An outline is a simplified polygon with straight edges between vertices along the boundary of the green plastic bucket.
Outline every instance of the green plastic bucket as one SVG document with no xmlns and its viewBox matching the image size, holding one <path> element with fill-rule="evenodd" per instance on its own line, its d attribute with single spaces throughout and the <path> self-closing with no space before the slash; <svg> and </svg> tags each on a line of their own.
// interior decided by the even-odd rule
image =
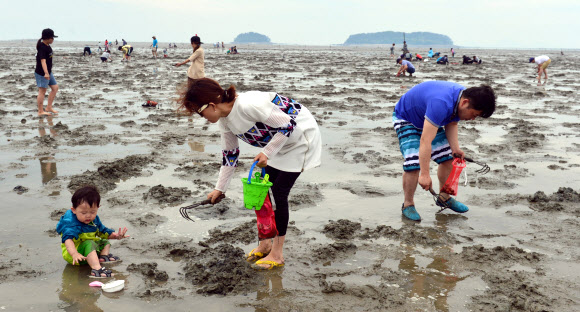
<svg viewBox="0 0 580 312">
<path fill-rule="evenodd" d="M 262 168 L 262 175 L 257 171 L 252 179 L 252 175 L 254 168 L 258 162 L 258 160 L 252 164 L 248 177 L 249 178 L 242 178 L 243 186 L 244 204 L 247 209 L 260 210 L 264 202 L 269 189 L 273 185 L 274 184 L 268 181 L 269 175 L 265 174 L 265 170 L 266 169 Z"/>
</svg>

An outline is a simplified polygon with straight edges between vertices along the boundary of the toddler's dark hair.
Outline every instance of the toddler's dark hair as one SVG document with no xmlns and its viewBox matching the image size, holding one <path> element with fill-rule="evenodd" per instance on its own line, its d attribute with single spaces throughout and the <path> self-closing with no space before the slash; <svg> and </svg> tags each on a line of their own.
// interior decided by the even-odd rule
<svg viewBox="0 0 580 312">
<path fill-rule="evenodd" d="M 95 204 L 100 207 L 100 195 L 96 187 L 92 186 L 86 186 L 77 190 L 73 195 L 71 201 L 74 209 L 80 206 L 84 201 L 91 207 Z"/>
</svg>

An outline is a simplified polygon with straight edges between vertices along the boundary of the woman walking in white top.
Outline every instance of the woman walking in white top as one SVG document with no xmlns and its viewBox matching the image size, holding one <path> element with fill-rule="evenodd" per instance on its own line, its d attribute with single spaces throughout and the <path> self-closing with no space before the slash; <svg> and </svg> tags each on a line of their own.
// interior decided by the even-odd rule
<svg viewBox="0 0 580 312">
<path fill-rule="evenodd" d="M 187 63 L 191 61 L 192 63 L 189 68 L 187 73 L 188 77 L 188 83 L 191 83 L 193 80 L 203 78 L 205 77 L 204 66 L 204 51 L 201 46 L 202 43 L 199 36 L 195 35 L 195 36 L 191 37 L 191 45 L 193 49 L 193 54 L 187 59 L 181 62 L 174 65 L 178 67 Z"/>
<path fill-rule="evenodd" d="M 307 108 L 295 101 L 273 92 L 264 92 L 254 91 L 238 94 L 232 84 L 227 90 L 223 90 L 218 82 L 207 78 L 202 78 L 193 81 L 181 95 L 179 109 L 190 115 L 196 113 L 212 123 L 219 122 L 223 153 L 223 159 L 216 188 L 207 195 L 213 202 L 226 191 L 234 172 L 240 154 L 238 139 L 263 149 L 254 159 L 259 167 L 265 167 L 273 185 L 271 189 L 271 202 L 276 207 L 275 217 L 278 234 L 273 240 L 267 239 L 261 240 L 258 247 L 248 253 L 247 261 L 257 261 L 255 265 L 268 269 L 284 266 L 283 247 L 289 219 L 288 195 L 296 180 L 303 171 L 320 165 L 321 151 L 321 137 L 317 123 Z"/>
</svg>

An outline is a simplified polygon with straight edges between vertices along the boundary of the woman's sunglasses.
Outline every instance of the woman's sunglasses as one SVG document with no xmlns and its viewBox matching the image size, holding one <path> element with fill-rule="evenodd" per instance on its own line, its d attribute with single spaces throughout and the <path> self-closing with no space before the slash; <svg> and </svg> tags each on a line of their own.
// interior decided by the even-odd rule
<svg viewBox="0 0 580 312">
<path fill-rule="evenodd" d="M 197 111 L 198 114 L 202 117 L 203 117 L 202 112 L 204 110 L 209 106 L 209 104 L 205 104 L 201 106 Z"/>
</svg>

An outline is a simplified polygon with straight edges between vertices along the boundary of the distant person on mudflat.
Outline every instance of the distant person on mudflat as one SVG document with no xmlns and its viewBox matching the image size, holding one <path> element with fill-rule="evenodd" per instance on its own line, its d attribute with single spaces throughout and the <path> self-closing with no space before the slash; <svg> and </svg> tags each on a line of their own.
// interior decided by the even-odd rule
<svg viewBox="0 0 580 312">
<path fill-rule="evenodd" d="M 395 44 L 394 42 L 390 48 L 390 57 L 392 58 L 396 55 L 394 54 L 395 48 Z"/>
<path fill-rule="evenodd" d="M 454 48 L 451 48 L 451 52 L 453 59 L 455 54 Z"/>
<path fill-rule="evenodd" d="M 122 40 L 122 44 L 123 46 L 127 45 L 127 43 L 123 38 Z"/>
<path fill-rule="evenodd" d="M 85 55 L 89 54 L 87 55 L 92 56 L 91 50 L 89 45 L 86 45 L 84 48 L 83 52 L 83 56 L 87 56 Z"/>
<path fill-rule="evenodd" d="M 419 54 L 418 53 L 414 56 L 416 57 L 415 60 L 418 61 L 423 61 L 423 57 Z"/>
<path fill-rule="evenodd" d="M 462 64 L 472 64 L 474 62 L 473 59 L 472 59 L 469 57 L 465 55 L 463 55 L 463 60 Z"/>
<path fill-rule="evenodd" d="M 452 169 L 453 154 L 464 159 L 464 153 L 461 149 L 458 140 L 458 122 L 462 120 L 473 120 L 477 117 L 489 118 L 495 110 L 496 98 L 493 89 L 489 86 L 484 85 L 477 87 L 466 88 L 456 83 L 443 81 L 428 81 L 416 85 L 403 95 L 396 105 L 393 114 L 393 125 L 399 141 L 399 147 L 404 159 L 403 168 L 403 180 L 404 202 L 402 206 L 402 213 L 405 218 L 419 222 L 421 218 L 415 207 L 414 196 L 418 184 L 425 190 L 432 188 L 432 181 L 430 175 L 430 159 L 438 164 L 437 174 L 439 182 L 439 190 L 443 187 Z M 440 196 L 453 211 L 463 213 L 469 210 L 467 206 L 453 198 L 448 194 L 440 191 Z"/>
<path fill-rule="evenodd" d="M 152 55 L 155 57 L 153 58 L 157 58 L 158 41 L 156 38 L 156 36 L 152 36 L 153 41 L 151 46 L 152 50 Z"/>
<path fill-rule="evenodd" d="M 406 76 L 407 71 L 408 72 L 410 77 L 412 77 L 412 75 L 415 71 L 415 68 L 411 62 L 406 60 L 401 59 L 397 59 L 396 63 L 401 65 L 396 75 L 398 78 L 401 74 L 404 76 Z"/>
<path fill-rule="evenodd" d="M 431 47 L 430 50 L 429 49 L 427 57 L 429 58 L 433 58 L 434 54 L 434 53 L 432 49 Z"/>
<path fill-rule="evenodd" d="M 289 208 L 288 197 L 296 181 L 303 171 L 320 166 L 322 152 L 321 135 L 317 122 L 308 109 L 296 101 L 273 92 L 251 91 L 238 94 L 232 84 L 227 90 L 223 90 L 218 82 L 207 78 L 202 78 L 194 81 L 181 93 L 179 110 L 189 115 L 198 114 L 211 123 L 218 123 L 221 136 L 223 161 L 215 188 L 206 196 L 213 203 L 225 193 L 235 172 L 240 154 L 239 139 L 261 150 L 252 161 L 258 162 L 257 166 L 263 168 L 273 184 L 268 195 L 275 209 L 275 222 L 278 233 L 273 239 L 262 239 L 257 247 L 251 250 L 246 257 L 246 261 L 254 262 L 255 268 L 268 269 L 284 266 L 283 250 L 289 219 Z"/>
<path fill-rule="evenodd" d="M 196 79 L 205 78 L 204 65 L 204 50 L 201 46 L 202 43 L 199 36 L 195 35 L 190 40 L 193 51 L 192 55 L 187 59 L 182 62 L 175 64 L 176 68 L 189 62 L 192 62 L 187 72 L 188 79 L 188 83 L 192 83 Z"/>
<path fill-rule="evenodd" d="M 101 55 L 101 57 L 100 58 L 102 62 L 104 62 L 111 61 L 112 63 L 112 60 L 110 56 L 110 52 L 106 51 Z"/>
<path fill-rule="evenodd" d="M 473 63 L 476 64 L 481 64 L 482 62 L 482 60 L 478 57 L 474 55 L 473 58 Z"/>
<path fill-rule="evenodd" d="M 115 45 L 118 46 L 118 42 L 116 38 L 115 43 Z"/>
<path fill-rule="evenodd" d="M 50 46 L 58 36 L 55 36 L 52 29 L 47 28 L 42 31 L 41 39 L 38 40 L 36 47 L 37 52 L 36 57 L 35 77 L 37 86 L 39 88 L 37 97 L 38 115 L 40 117 L 53 113 L 56 114 L 58 113 L 53 107 L 54 100 L 59 88 L 57 83 L 52 73 L 53 50 Z M 48 96 L 48 102 L 46 110 L 43 107 L 44 98 L 48 87 L 50 87 L 51 91 Z"/>
<path fill-rule="evenodd" d="M 438 58 L 436 62 L 437 64 L 444 65 L 449 65 L 449 61 L 447 55 L 445 55 L 443 56 Z"/>
<path fill-rule="evenodd" d="M 130 45 L 126 45 L 118 47 L 118 50 L 123 52 L 123 57 L 122 61 L 130 61 L 132 52 L 133 52 L 133 47 Z"/>
<path fill-rule="evenodd" d="M 408 50 L 406 41 L 404 41 L 404 44 L 402 50 L 404 54 L 410 51 Z"/>
<path fill-rule="evenodd" d="M 545 79 L 544 84 L 546 83 L 548 79 L 547 68 L 550 64 L 551 60 L 548 56 L 544 55 L 540 55 L 542 56 L 534 57 L 536 58 L 533 57 L 529 59 L 529 63 L 534 63 L 538 64 L 538 70 L 537 68 L 538 78 L 537 76 L 538 82 L 538 86 L 542 85 L 541 84 L 541 77 L 543 72 L 545 76 Z"/>
</svg>

